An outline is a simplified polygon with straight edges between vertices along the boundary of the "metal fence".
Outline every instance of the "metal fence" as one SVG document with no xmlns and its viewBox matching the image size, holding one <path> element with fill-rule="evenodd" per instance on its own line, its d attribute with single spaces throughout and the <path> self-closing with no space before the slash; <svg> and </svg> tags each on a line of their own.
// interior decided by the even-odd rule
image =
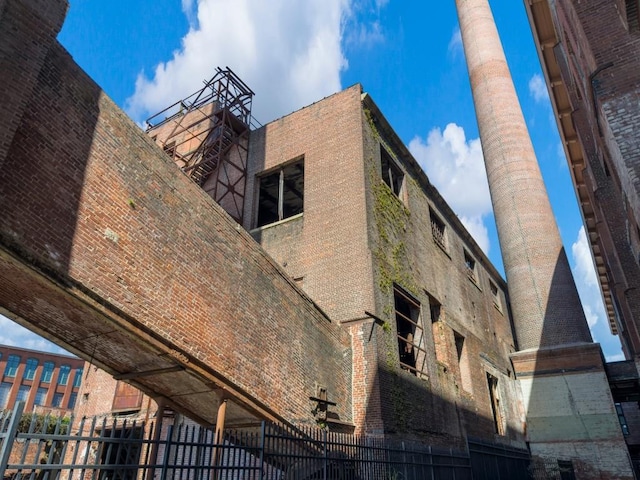
<svg viewBox="0 0 640 480">
<path fill-rule="evenodd" d="M 216 443 L 214 430 L 188 424 L 176 426 L 152 422 L 145 424 L 118 419 L 105 420 L 46 417 L 22 414 L 20 408 L 0 415 L 0 474 L 4 479 L 21 480 L 318 480 L 462 480 L 547 478 L 531 477 L 527 452 L 470 440 L 468 452 L 331 432 L 315 428 L 293 429 L 265 422 L 252 428 L 225 431 L 222 439 Z"/>
</svg>

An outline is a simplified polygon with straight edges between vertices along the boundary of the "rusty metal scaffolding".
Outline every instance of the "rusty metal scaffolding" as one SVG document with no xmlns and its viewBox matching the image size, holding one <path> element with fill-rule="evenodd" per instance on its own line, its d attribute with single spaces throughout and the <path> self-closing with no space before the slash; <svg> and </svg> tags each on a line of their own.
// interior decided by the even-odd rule
<svg viewBox="0 0 640 480">
<path fill-rule="evenodd" d="M 147 132 L 183 170 L 186 174 L 200 186 L 238 222 L 242 223 L 245 189 L 248 146 L 248 137 L 251 125 L 251 106 L 254 93 L 229 67 L 222 69 L 218 67 L 213 78 L 205 83 L 202 89 L 164 109 L 147 120 Z"/>
</svg>

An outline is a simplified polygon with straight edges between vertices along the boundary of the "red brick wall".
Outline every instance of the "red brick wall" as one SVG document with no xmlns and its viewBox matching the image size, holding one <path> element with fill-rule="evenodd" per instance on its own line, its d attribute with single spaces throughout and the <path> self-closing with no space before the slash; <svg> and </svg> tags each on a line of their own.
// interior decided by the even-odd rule
<svg viewBox="0 0 640 480">
<path fill-rule="evenodd" d="M 27 325 L 70 348 L 112 374 L 183 366 L 185 371 L 141 377 L 132 380 L 148 393 L 164 395 L 176 406 L 202 421 L 213 421 L 221 386 L 248 411 L 291 421 L 312 422 L 310 400 L 316 383 L 325 384 L 339 401 L 336 413 L 345 421 L 351 420 L 351 376 L 350 353 L 346 334 L 324 316 L 295 286 L 274 261 L 197 186 L 183 175 L 165 154 L 99 90 L 56 42 L 50 48 L 36 86 L 21 99 L 27 107 L 5 158 L 0 183 L 0 261 L 0 304 Z M 1 131 L 14 119 L 4 108 L 0 116 Z M 1 45 L 14 30 L 2 30 Z M 32 32 L 18 30 L 28 44 Z"/>
</svg>

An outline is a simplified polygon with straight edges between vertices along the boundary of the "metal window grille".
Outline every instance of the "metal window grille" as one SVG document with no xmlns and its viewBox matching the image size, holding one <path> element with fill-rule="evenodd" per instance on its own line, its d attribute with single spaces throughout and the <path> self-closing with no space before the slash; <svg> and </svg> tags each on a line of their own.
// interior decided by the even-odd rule
<svg viewBox="0 0 640 480">
<path fill-rule="evenodd" d="M 445 250 L 447 249 L 446 243 L 445 226 L 441 219 L 430 209 L 430 220 L 433 238 L 436 243 Z"/>
</svg>

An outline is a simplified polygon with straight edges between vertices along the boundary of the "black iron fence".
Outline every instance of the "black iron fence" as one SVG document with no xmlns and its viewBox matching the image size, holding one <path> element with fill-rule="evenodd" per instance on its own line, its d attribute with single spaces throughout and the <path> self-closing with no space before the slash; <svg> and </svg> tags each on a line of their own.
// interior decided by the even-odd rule
<svg viewBox="0 0 640 480">
<path fill-rule="evenodd" d="M 0 415 L 0 474 L 4 479 L 21 480 L 287 480 L 462 480 L 546 478 L 531 477 L 527 452 L 470 440 L 468 452 L 331 432 L 315 428 L 293 429 L 265 422 L 254 427 L 240 430 L 225 430 L 221 440 L 215 441 L 215 430 L 187 424 L 177 426 L 153 422 L 146 424 L 119 419 L 108 420 L 61 418 L 26 415 L 18 408 Z"/>
</svg>

